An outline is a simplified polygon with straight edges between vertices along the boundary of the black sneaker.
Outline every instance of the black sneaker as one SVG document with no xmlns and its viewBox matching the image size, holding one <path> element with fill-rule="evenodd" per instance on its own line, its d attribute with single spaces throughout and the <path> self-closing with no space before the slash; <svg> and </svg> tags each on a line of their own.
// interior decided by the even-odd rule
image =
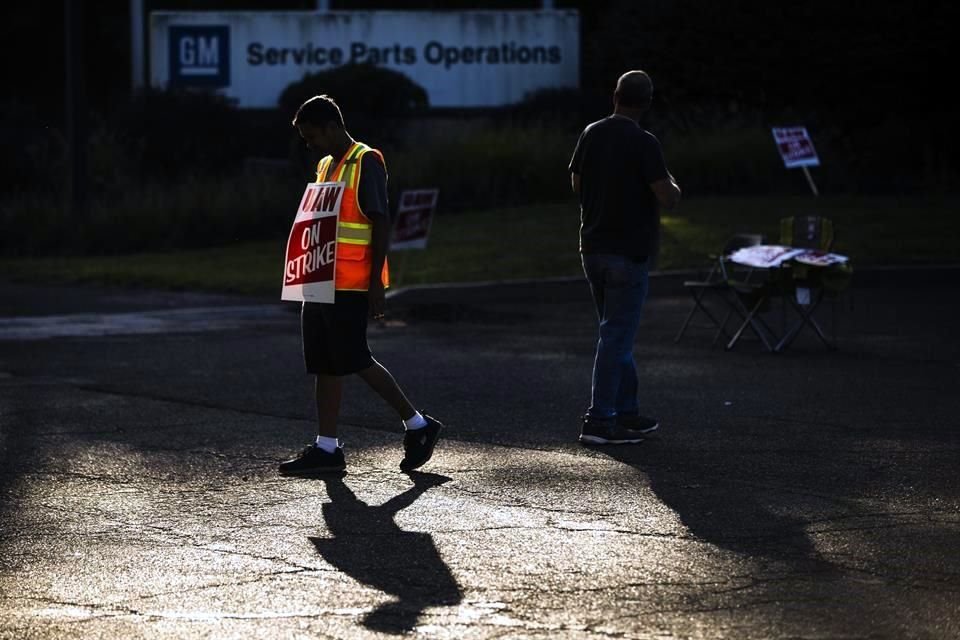
<svg viewBox="0 0 960 640">
<path fill-rule="evenodd" d="M 409 471 L 418 468 L 424 464 L 431 458 L 443 426 L 440 422 L 428 415 L 423 415 L 428 425 L 419 429 L 407 430 L 404 437 L 404 447 L 405 455 L 400 464 L 400 470 Z"/>
<path fill-rule="evenodd" d="M 342 447 L 336 448 L 334 452 L 329 453 L 313 445 L 308 445 L 300 455 L 279 465 L 278 470 L 281 475 L 312 475 L 326 473 L 337 472 L 345 470 L 345 461 Z"/>
<path fill-rule="evenodd" d="M 615 421 L 603 422 L 593 421 L 585 417 L 583 422 L 579 441 L 584 444 L 632 444 L 642 442 L 644 438 L 641 432 L 619 426 Z"/>
<path fill-rule="evenodd" d="M 659 423 L 657 419 L 635 414 L 625 414 L 617 416 L 616 422 L 618 426 L 622 427 L 645 434 L 655 431 L 659 428 Z"/>
</svg>

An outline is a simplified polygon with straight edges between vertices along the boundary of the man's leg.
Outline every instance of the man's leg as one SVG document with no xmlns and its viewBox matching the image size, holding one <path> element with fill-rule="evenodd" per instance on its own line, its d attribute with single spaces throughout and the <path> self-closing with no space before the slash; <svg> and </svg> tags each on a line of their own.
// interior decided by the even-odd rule
<svg viewBox="0 0 960 640">
<path fill-rule="evenodd" d="M 605 291 L 605 312 L 600 324 L 599 337 L 594 369 L 592 401 L 588 415 L 602 419 L 615 417 L 619 410 L 629 409 L 636 405 L 637 377 L 633 354 L 633 346 L 639 323 L 639 306 L 636 302 L 633 287 L 608 286 Z"/>
<path fill-rule="evenodd" d="M 627 284 L 623 291 L 623 299 L 618 313 L 623 314 L 623 329 L 626 342 L 620 362 L 620 380 L 615 403 L 617 415 L 636 415 L 639 411 L 638 389 L 639 385 L 637 370 L 633 349 L 639 327 L 642 310 L 648 291 L 648 270 L 646 264 L 629 263 L 628 267 L 630 272 Z"/>
<path fill-rule="evenodd" d="M 318 435 L 322 437 L 337 438 L 337 423 L 342 395 L 342 377 L 323 374 L 316 374 L 315 395 L 318 423 Z"/>
<path fill-rule="evenodd" d="M 411 471 L 423 465 L 431 458 L 443 426 L 440 422 L 427 415 L 421 415 L 409 401 L 389 371 L 374 359 L 373 364 L 357 374 L 397 412 L 403 421 L 406 430 L 404 438 L 404 457 L 400 463 L 401 471 Z"/>
<path fill-rule="evenodd" d="M 591 444 L 640 442 L 642 438 L 640 433 L 616 427 L 616 418 L 619 410 L 632 410 L 636 405 L 637 376 L 633 355 L 633 344 L 639 324 L 640 312 L 646 291 L 646 265 L 637 263 L 627 257 L 612 255 L 584 255 L 584 267 L 598 310 L 599 332 L 592 377 L 591 404 L 586 414 L 580 441 Z"/>
<path fill-rule="evenodd" d="M 595 355 L 591 381 L 591 403 L 586 413 L 586 417 L 595 420 L 605 420 L 613 415 L 614 407 L 612 401 L 609 407 L 601 407 L 603 394 L 602 388 L 610 385 L 605 354 L 609 350 L 604 342 L 603 329 L 606 308 L 605 291 L 607 275 L 609 268 L 609 256 L 583 254 L 581 260 L 595 306 L 600 329 Z"/>
<path fill-rule="evenodd" d="M 301 312 L 301 324 L 304 358 L 307 371 L 315 374 L 315 400 L 317 415 L 318 435 L 315 442 L 307 445 L 299 455 L 280 464 L 279 471 L 282 475 L 310 475 L 329 472 L 338 472 L 345 469 L 345 459 L 336 437 L 337 433 L 337 423 L 342 393 L 342 377 L 318 372 L 333 370 L 336 359 L 332 346 L 331 334 L 334 314 L 333 306 L 305 303 Z"/>
<path fill-rule="evenodd" d="M 626 396 L 636 395 L 637 380 L 633 352 L 633 345 L 639 325 L 640 315 L 647 288 L 647 276 L 646 265 L 621 256 L 587 255 L 584 259 L 584 264 L 598 310 L 599 336 L 595 357 L 591 405 L 587 415 L 599 419 L 613 418 L 619 409 L 631 409 L 637 400 Z"/>
<path fill-rule="evenodd" d="M 638 390 L 639 384 L 637 370 L 635 360 L 631 354 L 630 360 L 621 361 L 620 374 L 620 380 L 616 398 L 616 402 L 615 406 L 617 415 L 630 414 L 637 414 L 639 410 Z"/>
<path fill-rule="evenodd" d="M 342 394 L 342 377 L 324 374 L 316 374 L 315 387 L 315 396 L 318 424 L 318 436 L 315 443 L 310 444 L 297 456 L 280 464 L 279 471 L 282 475 L 311 475 L 332 472 L 339 472 L 345 470 L 345 458 L 337 440 L 337 421 Z"/>
<path fill-rule="evenodd" d="M 417 411 L 407 398 L 390 372 L 374 359 L 373 364 L 365 369 L 361 370 L 358 375 L 397 412 L 401 419 L 405 421 L 415 416 Z"/>
<path fill-rule="evenodd" d="M 616 419 L 618 425 L 645 434 L 659 429 L 659 420 L 640 414 L 638 392 L 639 384 L 636 363 L 632 353 L 643 305 L 648 291 L 648 273 L 638 264 L 634 269 L 633 284 L 630 288 L 629 303 L 623 313 L 631 319 L 632 325 L 629 343 L 626 348 L 626 353 L 621 362 L 621 376 L 616 398 Z"/>
</svg>

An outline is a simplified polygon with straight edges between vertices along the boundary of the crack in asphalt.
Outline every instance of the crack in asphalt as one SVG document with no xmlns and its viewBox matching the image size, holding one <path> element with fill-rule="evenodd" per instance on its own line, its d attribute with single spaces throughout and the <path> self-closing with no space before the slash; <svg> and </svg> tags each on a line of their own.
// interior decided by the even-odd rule
<svg viewBox="0 0 960 640">
<path fill-rule="evenodd" d="M 842 568 L 846 572 L 864 575 L 883 581 L 887 586 L 899 586 L 924 591 L 942 592 L 946 590 L 951 593 L 960 591 L 960 573 L 941 573 L 942 577 L 936 576 L 936 571 L 925 567 L 923 577 L 912 574 L 906 574 L 901 568 L 880 562 L 881 569 L 870 568 L 852 563 L 844 563 L 844 559 L 852 558 L 851 554 L 823 552 L 822 556 L 838 567 Z M 925 584 L 924 580 L 928 580 L 933 584 Z"/>
<path fill-rule="evenodd" d="M 355 609 L 329 608 L 299 613 L 272 613 L 250 614 L 187 612 L 170 612 L 143 610 L 132 607 L 117 606 L 117 604 L 104 604 L 64 601 L 44 598 L 22 597 L 11 599 L 38 602 L 49 607 L 58 607 L 81 610 L 89 614 L 83 617 L 70 617 L 60 616 L 59 621 L 63 624 L 81 624 L 106 618 L 134 617 L 156 620 L 260 620 L 305 619 L 321 619 L 333 615 L 352 618 L 365 611 Z"/>
</svg>

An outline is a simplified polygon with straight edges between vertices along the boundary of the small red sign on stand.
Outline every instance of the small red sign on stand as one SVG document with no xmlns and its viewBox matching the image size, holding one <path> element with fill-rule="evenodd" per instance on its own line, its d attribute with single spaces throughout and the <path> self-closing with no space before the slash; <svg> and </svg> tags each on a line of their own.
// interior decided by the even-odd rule
<svg viewBox="0 0 960 640">
<path fill-rule="evenodd" d="M 808 166 L 819 166 L 820 162 L 806 127 L 800 126 L 796 127 L 773 128 L 772 132 L 779 152 L 787 168 L 801 168 L 814 195 L 818 196 L 818 190 L 809 171 Z"/>
<path fill-rule="evenodd" d="M 288 238 L 283 275 L 282 300 L 324 303 L 333 303 L 335 292 L 334 276 L 335 270 L 337 223 L 345 184 L 338 182 L 308 184 L 304 193 Z"/>
<path fill-rule="evenodd" d="M 811 139 L 805 127 L 790 127 L 786 128 L 773 128 L 772 132 L 780 154 L 787 168 L 810 166 L 819 166 L 819 160 Z"/>
<path fill-rule="evenodd" d="M 438 189 L 421 189 L 404 191 L 400 194 L 391 243 L 391 250 L 422 249 L 426 248 L 429 233 L 438 200 Z"/>
</svg>

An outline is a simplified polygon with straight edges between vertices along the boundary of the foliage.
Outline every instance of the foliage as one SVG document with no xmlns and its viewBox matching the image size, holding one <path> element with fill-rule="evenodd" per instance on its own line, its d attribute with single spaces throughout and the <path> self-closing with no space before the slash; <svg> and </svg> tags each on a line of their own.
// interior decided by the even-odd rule
<svg viewBox="0 0 960 640">
<path fill-rule="evenodd" d="M 251 176 L 243 180 L 195 178 L 167 185 L 153 182 L 109 198 L 100 198 L 93 201 L 87 211 L 72 219 L 67 219 L 60 202 L 51 196 L 31 195 L 9 199 L 0 206 L 0 228 L 8 229 L 0 242 L 0 254 L 16 256 L 88 254 L 111 255 L 141 251 L 218 246 L 238 241 L 281 236 L 288 228 L 291 209 L 295 208 L 299 196 L 287 181 Z"/>
<path fill-rule="evenodd" d="M 780 217 L 814 212 L 833 218 L 837 233 L 835 251 L 852 257 L 854 269 L 870 265 L 917 264 L 955 261 L 954 239 L 957 235 L 956 198 L 910 199 L 912 233 L 904 234 L 903 212 L 908 204 L 895 198 L 803 197 L 687 198 L 677 211 L 663 217 L 663 238 L 657 270 L 696 269 L 734 233 L 751 232 L 777 238 Z M 433 224 L 427 250 L 392 253 L 390 259 L 396 285 L 569 276 L 581 275 L 577 249 L 578 213 L 571 197 L 564 203 L 470 211 L 454 215 L 441 212 Z M 284 238 L 275 237 L 255 243 L 235 243 L 224 247 L 173 252 L 154 252 L 111 257 L 21 259 L 0 261 L 0 272 L 18 280 L 38 282 L 86 282 L 148 287 L 226 291 L 278 296 Z M 523 238 L 523 251 L 505 251 L 506 238 Z"/>
<path fill-rule="evenodd" d="M 442 205 L 446 211 L 555 201 L 565 198 L 569 192 L 569 178 L 566 166 L 575 141 L 569 134 L 544 125 L 525 127 L 487 123 L 468 128 L 455 121 L 433 127 L 429 139 L 421 139 L 420 145 L 388 153 L 386 157 L 391 183 L 397 188 L 439 187 Z"/>
<path fill-rule="evenodd" d="M 397 121 L 410 116 L 424 112 L 428 106 L 427 92 L 401 72 L 370 64 L 346 64 L 324 71 L 304 75 L 303 79 L 290 85 L 282 92 L 278 102 L 280 111 L 291 119 L 301 104 L 313 96 L 326 94 L 334 99 L 340 107 L 349 130 L 365 130 L 379 138 L 386 138 Z"/>
<path fill-rule="evenodd" d="M 66 152 L 66 141 L 59 131 L 46 125 L 27 104 L 14 100 L 0 102 L 0 173 L 3 177 L 3 196 L 31 193 L 47 192 L 56 187 L 57 178 L 62 175 Z"/>
<path fill-rule="evenodd" d="M 140 93 L 132 100 L 120 107 L 112 119 L 111 127 L 118 139 L 122 141 L 131 164 L 139 169 L 140 177 L 167 180 L 177 178 L 185 174 L 208 173 L 227 173 L 241 155 L 243 137 L 241 133 L 239 112 L 233 108 L 226 98 L 212 92 L 168 91 L 147 90 Z"/>
<path fill-rule="evenodd" d="M 113 254 L 137 251 L 219 246 L 228 243 L 284 235 L 291 207 L 311 173 L 306 158 L 294 172 L 292 163 L 277 162 L 280 172 L 249 162 L 247 170 L 234 158 L 229 176 L 198 170 L 196 175 L 181 175 L 179 179 L 139 178 L 120 134 L 101 128 L 90 138 L 90 168 L 96 180 L 88 210 L 75 220 L 65 220 L 57 193 L 23 194 L 0 203 L 0 225 L 8 231 L 0 242 L 0 253 L 8 255 Z M 439 188 L 441 209 L 445 213 L 566 201 L 572 199 L 567 164 L 579 131 L 565 127 L 516 123 L 509 120 L 463 121 L 455 118 L 445 121 L 430 120 L 418 127 L 411 123 L 408 133 L 413 140 L 395 147 L 382 146 L 387 159 L 391 202 L 395 204 L 401 189 Z M 800 172 L 784 170 L 768 132 L 755 126 L 719 131 L 659 132 L 670 168 L 689 197 L 707 194 L 807 193 L 807 186 Z M 835 193 L 837 185 L 828 180 L 830 173 L 813 172 L 824 193 Z M 362 139 L 380 147 L 378 139 Z"/>
<path fill-rule="evenodd" d="M 324 71 L 305 75 L 301 81 L 292 84 L 283 91 L 279 99 L 279 106 L 282 111 L 293 115 L 303 102 L 316 95 L 326 94 L 335 99 L 346 115 L 361 114 L 368 116 L 405 116 L 424 111 L 428 105 L 427 92 L 401 72 L 370 64 L 346 64 Z"/>
<path fill-rule="evenodd" d="M 571 129 L 578 129 L 582 123 L 594 121 L 609 114 L 612 106 L 610 94 L 571 88 L 550 88 L 531 92 L 520 102 L 506 109 L 503 119 L 525 126 L 536 125 L 562 126 Z"/>
</svg>

